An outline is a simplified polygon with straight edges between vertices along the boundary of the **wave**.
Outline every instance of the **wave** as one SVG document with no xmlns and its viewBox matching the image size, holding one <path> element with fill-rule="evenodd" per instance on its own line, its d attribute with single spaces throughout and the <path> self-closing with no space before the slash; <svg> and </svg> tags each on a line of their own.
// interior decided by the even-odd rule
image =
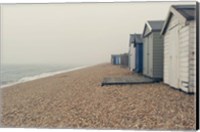
<svg viewBox="0 0 200 132">
<path fill-rule="evenodd" d="M 80 69 L 86 68 L 94 65 L 88 65 L 86 66 L 82 66 L 69 69 L 65 70 L 58 71 L 54 72 L 43 73 L 33 76 L 24 77 L 15 82 L 14 82 L 7 84 L 1 86 L 1 88 L 3 88 L 15 85 L 17 84 L 26 82 L 39 79 L 52 76 L 59 74 L 68 72 L 73 71 Z"/>
</svg>

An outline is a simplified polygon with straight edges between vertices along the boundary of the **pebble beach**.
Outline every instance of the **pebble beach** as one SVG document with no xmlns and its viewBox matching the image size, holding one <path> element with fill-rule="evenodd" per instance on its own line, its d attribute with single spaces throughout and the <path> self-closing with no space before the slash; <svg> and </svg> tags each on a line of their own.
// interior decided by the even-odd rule
<svg viewBox="0 0 200 132">
<path fill-rule="evenodd" d="M 94 66 L 56 75 L 19 84 L 0 89 L 1 95 L 2 112 L 1 113 L 1 127 L 46 128 L 76 128 L 99 129 L 132 129 L 136 130 L 141 129 L 166 130 L 194 130 L 196 121 L 195 112 L 195 95 L 187 94 L 169 87 L 168 85 L 162 83 L 123 85 L 101 86 L 101 83 L 104 77 L 114 76 L 131 75 L 133 74 L 126 68 L 105 63 Z"/>
</svg>

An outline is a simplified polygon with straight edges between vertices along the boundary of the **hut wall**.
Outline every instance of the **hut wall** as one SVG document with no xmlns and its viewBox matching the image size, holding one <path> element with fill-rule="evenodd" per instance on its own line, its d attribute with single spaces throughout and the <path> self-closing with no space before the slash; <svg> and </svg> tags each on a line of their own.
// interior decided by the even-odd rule
<svg viewBox="0 0 200 132">
<path fill-rule="evenodd" d="M 154 46 L 153 41 L 153 34 L 150 34 L 148 37 L 148 57 L 147 55 L 148 62 L 147 60 L 148 64 L 148 76 L 153 77 L 153 62 L 154 64 L 153 60 L 154 62 L 153 57 L 153 53 L 154 55 L 153 51 L 154 53 L 153 48 L 153 44 Z"/>
<path fill-rule="evenodd" d="M 132 43 L 129 48 L 129 68 L 132 72 L 135 68 L 135 49 Z"/>
<path fill-rule="evenodd" d="M 148 75 L 148 57 L 147 59 L 148 55 L 148 38 L 146 37 L 144 38 L 143 39 L 144 43 L 143 41 L 143 73 L 144 75 Z"/>
<path fill-rule="evenodd" d="M 168 26 L 168 28 L 165 34 L 164 39 L 164 83 L 168 84 L 173 87 L 178 88 L 178 85 L 176 81 L 178 80 L 177 73 L 179 73 L 179 71 L 176 66 L 179 64 L 175 64 L 173 63 L 178 61 L 177 58 L 178 56 L 173 55 L 177 52 L 176 49 L 179 49 L 174 46 L 178 45 L 174 43 L 178 43 L 177 39 L 174 39 L 178 37 L 176 33 L 174 34 L 173 31 L 176 27 L 177 28 L 178 23 L 178 19 L 174 16 L 172 16 L 171 20 Z M 176 36 L 174 38 L 173 34 L 174 35 Z"/>
<path fill-rule="evenodd" d="M 188 91 L 189 83 L 188 85 L 189 81 L 189 26 L 179 26 L 179 37 L 178 35 L 179 43 L 179 52 L 176 54 L 179 54 L 179 83 L 178 88 L 179 86 L 182 90 L 187 91 Z"/>
<path fill-rule="evenodd" d="M 189 22 L 184 23 L 180 21 L 179 22 L 177 16 L 172 16 L 172 17 L 165 35 L 164 38 L 164 82 L 175 88 L 180 89 L 181 89 L 186 92 L 192 92 L 194 91 L 195 83 L 194 84 L 195 78 L 195 72 L 196 68 L 195 66 L 196 62 L 195 61 L 196 58 L 195 53 L 196 55 L 195 46 L 195 34 L 194 32 L 195 26 L 194 22 L 187 23 Z"/>
<path fill-rule="evenodd" d="M 189 50 L 189 67 L 190 65 L 189 70 L 189 92 L 196 92 L 196 25 L 195 21 L 191 21 L 193 22 L 190 22 L 189 29 L 189 47 L 190 45 Z"/>
<path fill-rule="evenodd" d="M 153 58 L 152 56 L 153 60 L 153 73 L 152 77 L 155 78 L 163 78 L 163 49 L 164 51 L 163 46 L 163 36 L 160 35 L 160 32 L 153 32 Z"/>
</svg>

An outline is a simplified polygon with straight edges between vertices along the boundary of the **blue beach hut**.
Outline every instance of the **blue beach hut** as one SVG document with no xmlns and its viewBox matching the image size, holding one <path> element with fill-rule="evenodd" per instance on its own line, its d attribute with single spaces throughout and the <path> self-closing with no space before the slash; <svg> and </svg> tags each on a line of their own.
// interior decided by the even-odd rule
<svg viewBox="0 0 200 132">
<path fill-rule="evenodd" d="M 121 59 L 120 55 L 111 55 L 111 63 L 115 65 L 120 65 L 121 63 Z"/>
<path fill-rule="evenodd" d="M 142 73 L 143 67 L 143 46 L 142 35 L 140 34 L 134 34 L 133 37 L 133 41 L 135 49 L 135 72 L 140 73 Z"/>
<path fill-rule="evenodd" d="M 115 55 L 115 63 L 116 65 L 120 65 L 121 64 L 121 60 L 120 55 Z"/>
</svg>

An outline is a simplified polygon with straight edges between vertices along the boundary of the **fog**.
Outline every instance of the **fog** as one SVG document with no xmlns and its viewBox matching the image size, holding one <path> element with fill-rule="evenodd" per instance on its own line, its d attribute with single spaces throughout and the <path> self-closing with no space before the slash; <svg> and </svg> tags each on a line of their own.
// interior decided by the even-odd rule
<svg viewBox="0 0 200 132">
<path fill-rule="evenodd" d="M 142 33 L 146 20 L 163 20 L 166 18 L 170 5 L 175 4 L 179 4 L 190 3 L 188 2 L 149 2 L 147 3 L 105 3 L 63 4 L 8 4 L 1 5 L 1 63 L 5 64 L 92 64 L 106 62 L 110 62 L 110 55 L 113 54 L 128 52 L 129 34 L 136 33 Z"/>
</svg>

